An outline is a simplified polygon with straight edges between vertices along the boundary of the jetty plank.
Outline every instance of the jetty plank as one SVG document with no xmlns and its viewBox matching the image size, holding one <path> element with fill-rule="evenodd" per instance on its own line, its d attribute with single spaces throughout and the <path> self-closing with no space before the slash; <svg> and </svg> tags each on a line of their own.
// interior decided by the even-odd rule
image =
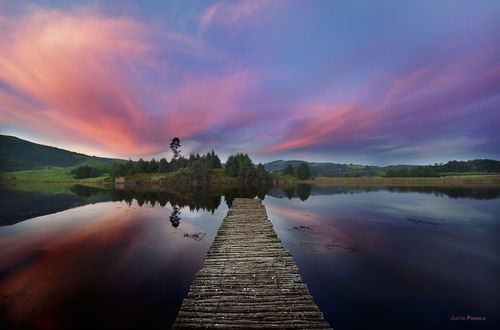
<svg viewBox="0 0 500 330">
<path fill-rule="evenodd" d="M 225 217 L 211 246 L 205 257 L 204 266 L 198 273 L 182 305 L 173 327 L 174 329 L 201 328 L 294 329 L 331 329 L 313 299 L 300 275 L 299 270 L 290 253 L 283 246 L 267 216 L 265 208 L 260 200 L 254 199 L 236 198 Z"/>
</svg>

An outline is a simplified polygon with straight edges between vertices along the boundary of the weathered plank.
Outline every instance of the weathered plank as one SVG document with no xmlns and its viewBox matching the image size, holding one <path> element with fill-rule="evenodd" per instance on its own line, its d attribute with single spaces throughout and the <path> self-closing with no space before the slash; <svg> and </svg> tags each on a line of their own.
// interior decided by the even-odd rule
<svg viewBox="0 0 500 330">
<path fill-rule="evenodd" d="M 174 325 L 173 329 L 196 328 L 297 329 L 331 329 L 315 303 L 300 275 L 297 267 L 290 253 L 283 246 L 267 216 L 265 208 L 260 200 L 240 198 L 233 201 L 232 207 L 223 221 L 213 242 L 205 258 L 204 266 L 198 273 L 190 288 L 188 295 L 184 300 Z"/>
</svg>

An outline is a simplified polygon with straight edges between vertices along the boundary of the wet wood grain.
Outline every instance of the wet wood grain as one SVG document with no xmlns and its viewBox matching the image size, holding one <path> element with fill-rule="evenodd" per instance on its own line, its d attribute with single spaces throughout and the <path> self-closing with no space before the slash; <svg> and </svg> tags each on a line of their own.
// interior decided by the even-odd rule
<svg viewBox="0 0 500 330">
<path fill-rule="evenodd" d="M 204 267 L 200 270 L 190 288 L 188 295 L 183 302 L 177 318 L 173 326 L 174 329 L 210 328 L 281 329 L 331 329 L 315 303 L 300 275 L 299 270 L 290 253 L 283 246 L 267 216 L 265 208 L 260 200 L 240 198 L 233 201 L 232 207 L 228 212 L 221 225 L 211 247 L 205 257 Z"/>
</svg>

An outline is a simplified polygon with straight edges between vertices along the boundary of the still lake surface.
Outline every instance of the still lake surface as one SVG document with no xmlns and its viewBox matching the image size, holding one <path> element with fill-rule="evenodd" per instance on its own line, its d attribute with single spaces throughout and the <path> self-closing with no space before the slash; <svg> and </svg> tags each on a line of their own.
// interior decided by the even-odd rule
<svg viewBox="0 0 500 330">
<path fill-rule="evenodd" d="M 190 192 L 144 191 L 138 192 L 89 188 L 81 186 L 57 187 L 48 185 L 35 187 L 0 188 L 0 329 L 31 328 L 53 329 L 106 327 L 163 329 L 171 326 L 210 245 L 234 197 L 263 197 L 269 217 L 286 248 L 290 250 L 318 306 L 335 329 L 498 329 L 500 298 L 500 188 L 480 189 L 425 187 L 414 188 L 340 187 L 313 187 L 305 185 L 259 192 L 231 190 L 216 193 L 200 190 Z M 485 317 L 485 320 L 449 320 L 454 317 Z"/>
</svg>

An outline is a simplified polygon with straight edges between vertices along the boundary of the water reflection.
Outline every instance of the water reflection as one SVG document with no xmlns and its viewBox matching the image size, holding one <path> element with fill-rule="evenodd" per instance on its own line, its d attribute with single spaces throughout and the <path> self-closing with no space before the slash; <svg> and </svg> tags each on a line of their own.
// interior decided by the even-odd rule
<svg viewBox="0 0 500 330">
<path fill-rule="evenodd" d="M 461 198 L 479 199 L 484 200 L 495 199 L 500 198 L 500 188 L 472 188 L 450 187 L 387 187 L 387 190 L 391 192 L 403 193 L 406 192 L 415 192 L 427 194 L 432 194 L 436 196 L 443 197 L 448 197 L 456 199 Z"/>
<path fill-rule="evenodd" d="M 299 184 L 296 189 L 297 193 L 298 196 L 300 200 L 304 201 L 308 199 L 311 192 L 311 185 L 305 184 Z"/>
<path fill-rule="evenodd" d="M 418 187 L 374 187 L 370 186 L 368 187 L 351 186 L 347 187 L 343 186 L 318 186 L 306 184 L 300 184 L 293 186 L 287 186 L 276 189 L 272 189 L 267 193 L 273 197 L 290 199 L 297 198 L 303 201 L 307 200 L 310 195 L 328 195 L 357 194 L 361 193 L 385 191 L 400 193 L 409 193 L 413 192 L 427 194 L 432 194 L 439 197 L 461 198 L 480 199 L 495 199 L 500 198 L 500 187 L 471 188 L 467 187 L 430 187 L 426 186 Z"/>
<path fill-rule="evenodd" d="M 174 205 L 173 208 L 173 210 L 170 216 L 170 221 L 173 227 L 178 227 L 181 219 L 180 220 L 179 214 L 181 213 L 180 211 L 180 207 L 176 205 Z"/>
<path fill-rule="evenodd" d="M 204 255 L 214 237 L 224 212 L 214 214 L 204 211 L 184 213 L 181 227 L 173 228 L 168 220 L 171 211 L 169 207 L 140 207 L 135 201 L 129 206 L 118 201 L 85 206 L 42 217 L 13 226 L 3 226 L 0 231 L 0 329 L 22 328 L 63 329 L 123 328 L 154 329 L 166 328 L 173 323 L 181 303 L 196 273 L 201 267 Z"/>
<path fill-rule="evenodd" d="M 270 188 L 264 187 L 228 187 L 213 189 L 202 187 L 195 189 L 182 189 L 176 190 L 165 188 L 161 189 L 157 187 L 153 190 L 147 187 L 136 187 L 132 189 L 120 189 L 100 187 L 92 187 L 80 185 L 49 185 L 42 186 L 0 187 L 0 225 L 11 225 L 24 220 L 73 208 L 84 205 L 109 201 L 124 201 L 130 206 L 135 200 L 139 206 L 149 205 L 153 207 L 157 204 L 164 208 L 167 204 L 174 205 L 179 209 L 187 207 L 191 212 L 208 211 L 213 214 L 220 206 L 223 197 L 228 207 L 230 207 L 234 198 L 239 197 L 253 198 L 257 197 L 264 199 Z M 178 212 L 172 214 L 172 225 L 179 225 Z M 51 189 L 39 190 L 44 187 Z"/>
<path fill-rule="evenodd" d="M 282 190 L 284 194 L 289 200 L 293 198 L 295 194 L 295 186 L 286 186 L 282 188 Z M 277 197 L 279 196 L 274 196 Z"/>
<path fill-rule="evenodd" d="M 58 212 L 68 209 L 89 204 L 110 201 L 112 197 L 109 190 L 101 189 L 82 189 L 78 186 L 63 186 L 43 185 L 45 186 L 25 187 L 27 190 L 9 189 L 0 186 L 0 226 L 11 225 L 30 218 Z"/>
<path fill-rule="evenodd" d="M 336 329 L 365 329 L 382 327 L 388 329 L 498 329 L 497 299 L 500 264 L 498 237 L 500 233 L 499 218 L 500 202 L 489 199 L 497 192 L 481 193 L 472 190 L 470 195 L 463 194 L 463 190 L 454 189 L 438 190 L 335 187 L 325 188 L 331 194 L 321 194 L 312 186 L 310 197 L 304 203 L 296 193 L 289 201 L 285 189 L 271 191 L 265 204 L 271 220 L 285 247 L 291 251 L 312 294 L 325 316 Z M 452 315 L 477 315 L 486 317 L 487 321 L 472 323 L 449 322 Z"/>
<path fill-rule="evenodd" d="M 110 197 L 109 191 L 112 189 L 108 188 L 108 189 L 101 187 L 90 186 L 80 185 L 73 185 L 68 189 L 76 195 L 83 198 L 89 198 L 94 197 L 94 201 L 96 197 L 106 198 Z"/>
<path fill-rule="evenodd" d="M 190 211 L 206 210 L 213 213 L 220 207 L 222 195 L 227 205 L 230 208 L 235 197 L 241 197 L 265 199 L 266 195 L 275 197 L 292 199 L 296 198 L 306 202 L 310 196 L 354 194 L 385 191 L 395 193 L 420 193 L 443 197 L 487 200 L 500 198 L 500 188 L 428 187 L 347 187 L 335 186 L 325 187 L 306 184 L 293 185 L 280 188 L 258 187 L 234 187 L 212 188 L 202 187 L 195 189 L 172 190 L 166 188 L 153 190 L 147 187 L 130 189 L 121 189 L 72 185 L 61 186 L 57 185 L 50 185 L 31 187 L 13 187 L 14 189 L 0 187 L 0 226 L 13 224 L 31 218 L 89 204 L 110 201 L 123 201 L 131 205 L 134 199 L 139 206 L 149 205 L 153 207 L 158 204 L 163 208 L 169 203 L 180 208 L 188 207 Z M 172 225 L 180 223 L 174 219 L 179 213 L 172 214 Z"/>
<path fill-rule="evenodd" d="M 494 321 L 478 324 L 483 328 L 494 328 L 499 260 L 498 247 L 500 205 L 496 199 L 500 197 L 500 188 L 472 189 L 445 187 L 324 187 L 300 185 L 273 189 L 258 187 L 181 190 L 135 188 L 122 190 L 80 186 L 45 187 L 43 191 L 0 189 L 1 216 L 13 223 L 28 215 L 37 216 L 44 212 L 52 214 L 0 228 L 0 328 L 7 329 L 18 327 L 53 328 L 93 328 L 97 325 L 110 328 L 165 328 L 171 325 L 228 208 L 236 197 L 264 198 L 267 211 L 280 238 L 293 255 L 317 303 L 336 329 L 394 328 L 415 329 L 474 327 L 479 323 L 449 324 L 450 315 L 485 315 Z M 46 203 L 57 203 L 57 209 L 46 208 Z"/>
<path fill-rule="evenodd" d="M 214 213 L 221 203 L 221 195 L 217 196 L 206 190 L 198 190 L 196 189 L 184 191 L 160 190 L 155 191 L 141 190 L 132 190 L 126 189 L 120 190 L 117 189 L 108 191 L 114 201 L 123 201 L 129 204 L 136 200 L 139 206 L 150 205 L 154 207 L 157 204 L 164 208 L 168 203 L 171 205 L 176 205 L 180 208 L 188 207 L 190 211 L 197 211 L 204 210 Z"/>
<path fill-rule="evenodd" d="M 228 207 L 229 209 L 232 205 L 232 203 L 235 198 L 252 198 L 257 197 L 263 200 L 268 193 L 270 188 L 263 186 L 246 186 L 244 187 L 236 187 L 226 188 L 219 190 L 219 193 L 223 194 Z"/>
</svg>

